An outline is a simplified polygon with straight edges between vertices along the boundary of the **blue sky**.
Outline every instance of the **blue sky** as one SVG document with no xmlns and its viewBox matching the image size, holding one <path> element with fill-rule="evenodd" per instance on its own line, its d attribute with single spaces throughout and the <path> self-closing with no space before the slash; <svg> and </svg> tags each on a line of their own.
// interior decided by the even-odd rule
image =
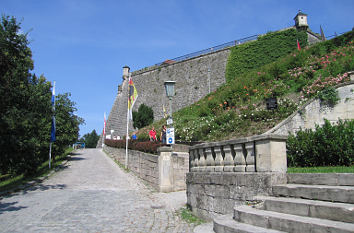
<svg viewBox="0 0 354 233">
<path fill-rule="evenodd" d="M 354 25 L 354 0 L 291 0 L 241 0 L 145 0 L 130 0 L 124 1 L 118 0 L 0 0 L 0 13 L 22 19 L 22 30 L 29 33 L 30 46 L 32 50 L 35 67 L 34 72 L 38 75 L 43 74 L 50 81 L 56 81 L 56 93 L 70 92 L 78 107 L 77 115 L 84 118 L 87 123 L 80 128 L 80 135 L 90 132 L 94 129 L 100 134 L 103 127 L 103 112 L 109 113 L 116 95 L 118 86 L 122 81 L 122 66 L 127 65 L 134 71 L 179 56 L 245 37 L 277 30 L 295 25 L 293 19 L 299 9 L 308 15 L 309 26 L 315 32 L 319 32 L 321 24 L 326 36 L 351 30 Z"/>
</svg>

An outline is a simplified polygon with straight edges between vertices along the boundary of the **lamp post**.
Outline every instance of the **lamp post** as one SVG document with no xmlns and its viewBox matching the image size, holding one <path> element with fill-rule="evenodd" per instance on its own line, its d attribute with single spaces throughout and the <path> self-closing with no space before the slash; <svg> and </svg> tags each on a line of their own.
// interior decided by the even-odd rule
<svg viewBox="0 0 354 233">
<path fill-rule="evenodd" d="M 166 94 L 169 99 L 169 118 L 167 121 L 168 128 L 166 134 L 167 144 L 174 144 L 174 132 L 172 114 L 172 98 L 175 94 L 175 90 L 174 87 L 176 82 L 174 81 L 165 81 L 164 84 L 166 92 Z"/>
</svg>

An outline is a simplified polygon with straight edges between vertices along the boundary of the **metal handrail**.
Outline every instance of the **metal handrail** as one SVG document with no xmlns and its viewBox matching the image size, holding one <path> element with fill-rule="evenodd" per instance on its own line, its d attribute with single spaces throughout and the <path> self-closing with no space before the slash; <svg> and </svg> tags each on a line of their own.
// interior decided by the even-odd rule
<svg viewBox="0 0 354 233">
<path fill-rule="evenodd" d="M 171 59 L 166 60 L 163 62 L 157 63 L 156 66 L 158 66 L 164 64 L 169 64 L 182 61 L 196 57 L 214 52 L 230 47 L 231 47 L 245 43 L 250 41 L 257 40 L 258 36 L 259 35 L 254 35 L 248 37 L 236 40 L 235 40 L 219 45 L 206 49 L 191 53 L 181 56 Z"/>
<path fill-rule="evenodd" d="M 252 36 L 246 37 L 241 39 L 235 40 L 221 44 L 221 45 L 214 46 L 210 48 L 191 53 L 181 56 L 172 59 L 168 59 L 162 62 L 156 64 L 156 66 L 159 66 L 163 64 L 167 64 L 165 65 L 171 64 L 193 58 L 203 55 L 211 53 L 231 47 L 242 44 L 247 42 L 257 40 L 259 36 L 260 35 L 254 35 Z M 345 32 L 337 34 L 336 34 L 326 37 L 326 39 L 332 38 L 331 39 L 341 35 L 345 33 Z"/>
</svg>

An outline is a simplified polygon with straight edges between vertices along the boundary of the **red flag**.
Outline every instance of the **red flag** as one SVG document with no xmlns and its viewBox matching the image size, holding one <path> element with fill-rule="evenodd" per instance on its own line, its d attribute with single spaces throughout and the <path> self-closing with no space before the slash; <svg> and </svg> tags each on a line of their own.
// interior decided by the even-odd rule
<svg viewBox="0 0 354 233">
<path fill-rule="evenodd" d="M 300 52 L 301 49 L 298 39 L 297 40 L 297 47 Z"/>
</svg>

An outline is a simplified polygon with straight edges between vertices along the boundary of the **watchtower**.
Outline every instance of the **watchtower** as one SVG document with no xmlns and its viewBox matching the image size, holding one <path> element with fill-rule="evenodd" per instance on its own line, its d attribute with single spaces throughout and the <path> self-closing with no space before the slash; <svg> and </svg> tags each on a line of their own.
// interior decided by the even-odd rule
<svg viewBox="0 0 354 233">
<path fill-rule="evenodd" d="M 305 14 L 299 10 L 298 14 L 294 17 L 295 23 L 295 27 L 298 29 L 302 29 L 306 30 L 308 29 L 307 14 Z"/>
</svg>

